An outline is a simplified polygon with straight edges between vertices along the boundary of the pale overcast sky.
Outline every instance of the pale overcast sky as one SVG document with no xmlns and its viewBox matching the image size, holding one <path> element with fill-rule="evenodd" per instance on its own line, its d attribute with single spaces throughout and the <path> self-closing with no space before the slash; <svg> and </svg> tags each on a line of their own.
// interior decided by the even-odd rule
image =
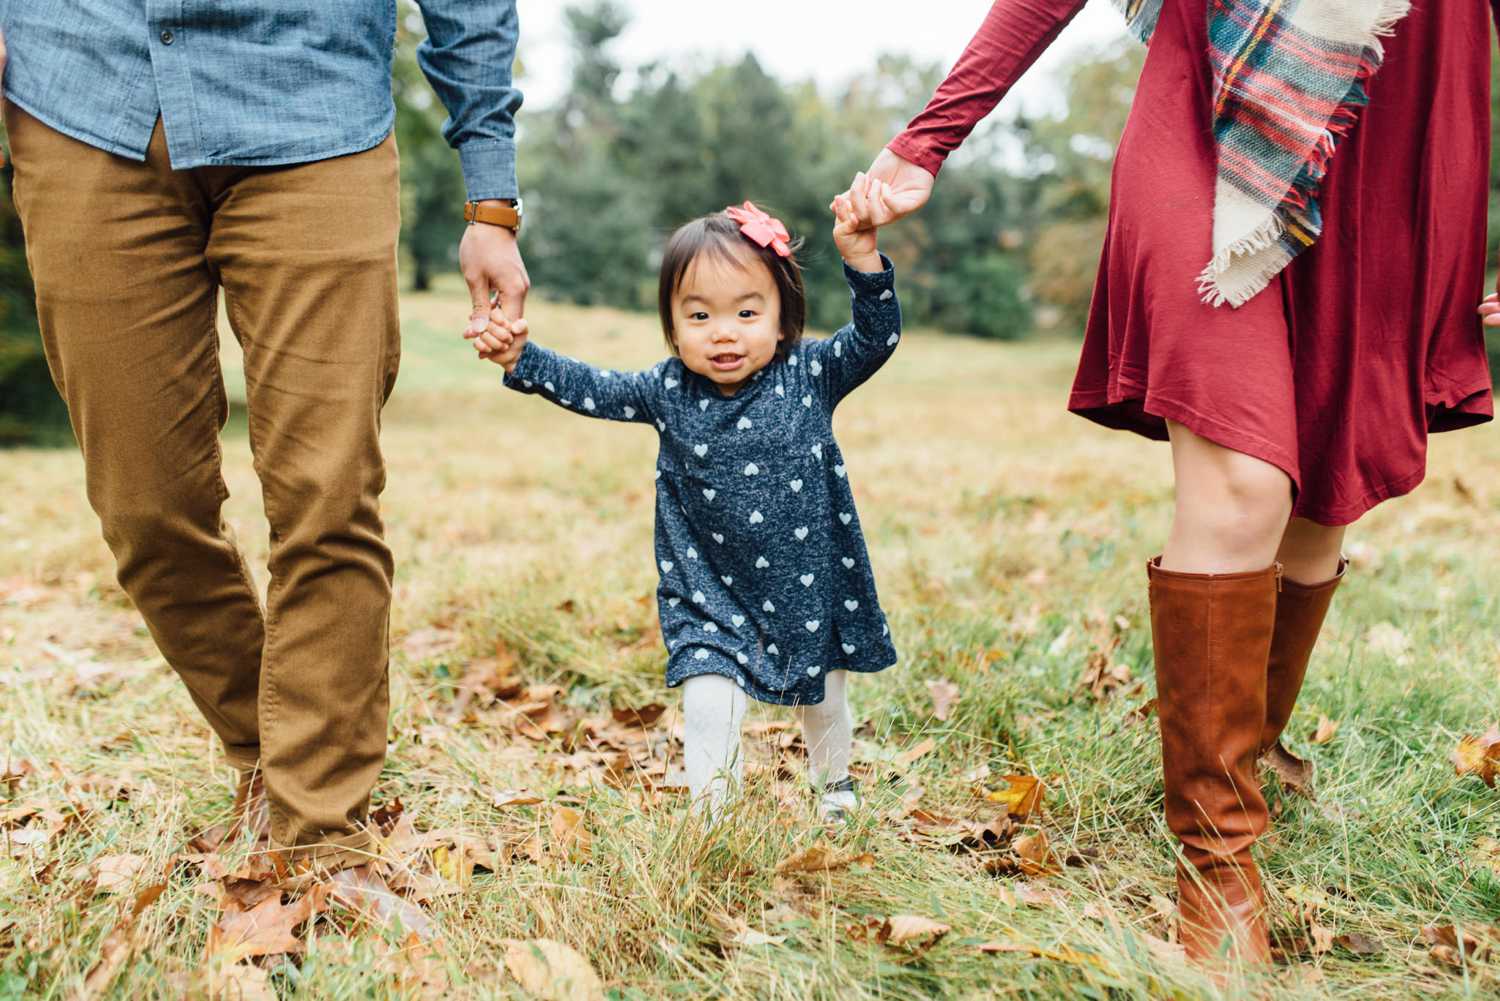
<svg viewBox="0 0 1500 1001">
<path fill-rule="evenodd" d="M 861 0 L 855 3 L 844 0 L 626 0 L 634 19 L 614 50 L 627 68 L 659 58 L 687 62 L 737 56 L 749 48 L 776 77 L 787 81 L 811 78 L 832 87 L 868 68 L 880 52 L 900 52 L 950 67 L 990 9 L 991 0 Z M 521 57 L 527 73 L 521 84 L 529 100 L 540 106 L 552 101 L 566 84 L 568 52 L 562 21 L 563 0 L 519 0 L 522 29 Z M 1001 108 L 1013 112 L 1020 101 L 1032 112 L 1056 107 L 1050 70 L 1081 49 L 1108 43 L 1124 35 L 1122 18 L 1108 0 L 1092 0 Z"/>
</svg>

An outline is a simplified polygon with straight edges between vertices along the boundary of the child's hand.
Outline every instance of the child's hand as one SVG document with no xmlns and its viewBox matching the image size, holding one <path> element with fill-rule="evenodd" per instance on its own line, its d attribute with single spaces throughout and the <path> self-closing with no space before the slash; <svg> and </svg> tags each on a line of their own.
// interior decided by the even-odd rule
<svg viewBox="0 0 1500 1001">
<path fill-rule="evenodd" d="M 884 269 L 877 248 L 877 230 L 883 219 L 889 219 L 892 214 L 885 202 L 889 197 L 888 185 L 862 173 L 857 176 L 849 191 L 836 197 L 830 207 L 836 218 L 833 235 L 841 256 L 850 267 L 863 272 L 878 272 Z"/>
<path fill-rule="evenodd" d="M 1483 326 L 1490 328 L 1500 327 L 1500 293 L 1490 293 L 1478 308 L 1478 312 L 1482 319 Z"/>
<path fill-rule="evenodd" d="M 486 328 L 473 337 L 474 344 L 480 358 L 503 366 L 508 373 L 512 371 L 525 344 L 528 328 L 525 319 L 509 320 L 499 307 L 492 307 Z"/>
</svg>

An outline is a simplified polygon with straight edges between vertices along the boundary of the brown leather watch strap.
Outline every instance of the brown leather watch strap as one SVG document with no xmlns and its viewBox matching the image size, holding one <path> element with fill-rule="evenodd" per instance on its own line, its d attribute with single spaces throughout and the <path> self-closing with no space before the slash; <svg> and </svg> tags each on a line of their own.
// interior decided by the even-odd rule
<svg viewBox="0 0 1500 1001">
<path fill-rule="evenodd" d="M 482 204 L 475 202 L 466 202 L 464 212 L 465 221 L 471 223 L 481 223 L 503 227 L 514 231 L 520 229 L 522 217 L 516 206 L 501 204 Z"/>
</svg>

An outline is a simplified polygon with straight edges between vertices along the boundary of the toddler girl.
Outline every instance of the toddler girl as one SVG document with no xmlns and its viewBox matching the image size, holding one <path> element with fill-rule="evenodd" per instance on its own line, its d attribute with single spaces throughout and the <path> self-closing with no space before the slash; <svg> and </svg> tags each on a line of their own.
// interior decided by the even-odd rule
<svg viewBox="0 0 1500 1001">
<path fill-rule="evenodd" d="M 662 262 L 658 310 L 672 357 L 641 373 L 599 370 L 528 342 L 525 320 L 507 321 L 497 308 L 475 343 L 481 354 L 505 366 L 505 384 L 586 416 L 653 425 L 659 436 L 655 536 L 660 623 L 669 654 L 666 684 L 684 687 L 685 768 L 694 804 L 715 816 L 740 777 L 740 730 L 748 699 L 798 707 L 821 815 L 837 820 L 856 803 L 849 770 L 852 736 L 845 686 L 848 673 L 881 671 L 897 660 L 876 590 L 842 455 L 832 435 L 831 416 L 839 401 L 881 367 L 899 342 L 901 319 L 891 263 L 876 250 L 875 221 L 883 215 L 886 192 L 879 182 L 863 179 L 834 201 L 834 235 L 852 294 L 853 322 L 827 340 L 803 340 L 806 300 L 795 246 L 782 224 L 749 202 L 686 224 L 671 237 Z"/>
</svg>

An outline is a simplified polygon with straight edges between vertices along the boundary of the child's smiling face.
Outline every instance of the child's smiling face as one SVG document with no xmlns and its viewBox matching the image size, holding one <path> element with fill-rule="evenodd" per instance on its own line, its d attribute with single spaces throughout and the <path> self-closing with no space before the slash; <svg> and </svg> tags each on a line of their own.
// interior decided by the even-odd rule
<svg viewBox="0 0 1500 1001">
<path fill-rule="evenodd" d="M 765 265 L 749 252 L 734 254 L 732 260 L 713 253 L 700 254 L 685 271 L 672 297 L 672 336 L 679 356 L 687 368 L 713 381 L 725 395 L 731 395 L 773 360 L 782 337 L 780 296 L 774 278 Z"/>
</svg>

